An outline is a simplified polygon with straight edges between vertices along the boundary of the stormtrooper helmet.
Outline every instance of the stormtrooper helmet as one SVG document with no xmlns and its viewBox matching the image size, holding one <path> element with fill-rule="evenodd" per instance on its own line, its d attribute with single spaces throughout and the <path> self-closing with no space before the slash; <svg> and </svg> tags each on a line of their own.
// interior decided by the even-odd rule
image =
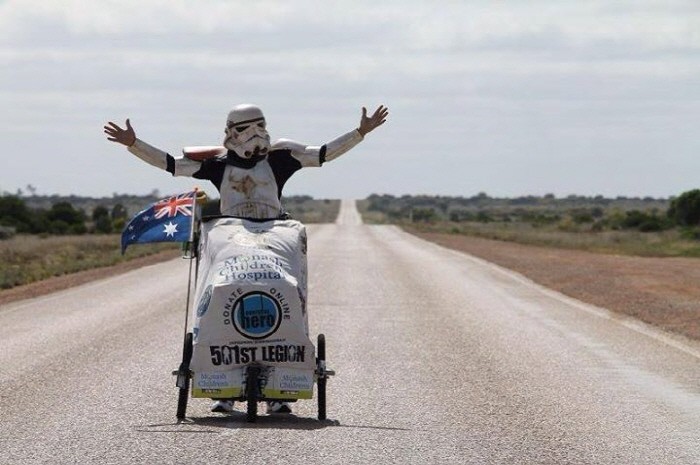
<svg viewBox="0 0 700 465">
<path fill-rule="evenodd" d="M 255 105 L 247 104 L 242 104 L 237 106 L 229 112 L 226 125 L 225 133 L 226 135 L 223 144 L 226 148 L 235 152 L 239 157 L 247 159 L 262 158 L 267 155 L 270 145 L 270 138 L 266 128 L 266 121 L 261 109 Z"/>
</svg>

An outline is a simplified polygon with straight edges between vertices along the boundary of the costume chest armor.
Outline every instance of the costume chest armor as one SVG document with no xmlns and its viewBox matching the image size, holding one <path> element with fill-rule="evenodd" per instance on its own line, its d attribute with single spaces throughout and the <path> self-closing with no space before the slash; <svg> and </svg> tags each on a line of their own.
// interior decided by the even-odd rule
<svg viewBox="0 0 700 465">
<path fill-rule="evenodd" d="M 230 165 L 226 166 L 220 188 L 221 202 L 221 214 L 250 218 L 275 218 L 281 214 L 281 205 L 278 195 L 278 187 L 272 170 L 267 159 L 258 162 L 253 168 L 246 169 Z"/>
</svg>

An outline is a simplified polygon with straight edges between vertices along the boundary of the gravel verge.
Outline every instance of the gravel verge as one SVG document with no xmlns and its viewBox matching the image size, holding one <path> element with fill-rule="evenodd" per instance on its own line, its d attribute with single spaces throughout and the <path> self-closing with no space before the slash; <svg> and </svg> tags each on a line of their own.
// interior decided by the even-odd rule
<svg viewBox="0 0 700 465">
<path fill-rule="evenodd" d="M 572 250 L 525 245 L 453 234 L 425 233 L 412 233 L 422 238 L 449 248 L 467 253 L 515 271 L 542 285 L 584 302 L 634 317 L 665 330 L 683 335 L 696 340 L 700 339 L 700 258 L 654 258 L 603 254 Z"/>
</svg>

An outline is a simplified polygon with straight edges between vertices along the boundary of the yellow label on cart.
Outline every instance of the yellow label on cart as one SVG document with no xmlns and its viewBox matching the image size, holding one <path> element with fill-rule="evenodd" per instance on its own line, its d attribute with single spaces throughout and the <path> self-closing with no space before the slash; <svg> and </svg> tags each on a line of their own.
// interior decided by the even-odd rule
<svg viewBox="0 0 700 465">
<path fill-rule="evenodd" d="M 193 388 L 192 393 L 192 397 L 199 398 L 225 399 L 241 397 L 242 395 L 242 388 L 209 389 Z"/>
<path fill-rule="evenodd" d="M 292 391 L 269 389 L 263 389 L 263 397 L 271 399 L 313 399 L 313 390 Z"/>
</svg>

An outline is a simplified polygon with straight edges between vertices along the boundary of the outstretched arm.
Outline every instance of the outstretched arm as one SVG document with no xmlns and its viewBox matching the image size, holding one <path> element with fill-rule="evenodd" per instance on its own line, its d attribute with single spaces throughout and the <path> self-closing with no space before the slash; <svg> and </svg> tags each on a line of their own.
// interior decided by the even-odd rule
<svg viewBox="0 0 700 465">
<path fill-rule="evenodd" d="M 325 145 L 326 149 L 324 155 L 324 161 L 330 161 L 339 157 L 351 149 L 361 141 L 365 135 L 385 123 L 388 113 L 388 109 L 381 104 L 369 118 L 367 115 L 367 111 L 366 107 L 362 107 L 362 114 L 359 127 L 355 130 L 341 136 L 329 142 Z"/>
<path fill-rule="evenodd" d="M 148 144 L 137 138 L 129 119 L 126 119 L 126 130 L 111 121 L 104 127 L 104 132 L 107 136 L 108 140 L 125 145 L 130 152 L 149 164 L 167 171 L 176 176 L 191 176 L 199 170 L 201 166 L 200 162 L 183 158 L 176 159 L 167 153 L 159 149 Z"/>
<path fill-rule="evenodd" d="M 365 135 L 385 123 L 388 113 L 388 109 L 382 105 L 375 110 L 371 117 L 367 117 L 367 109 L 362 106 L 362 115 L 359 127 L 330 141 L 322 146 L 308 146 L 301 143 L 286 139 L 279 139 L 273 144 L 272 149 L 287 149 L 291 150 L 292 155 L 301 165 L 301 167 L 320 166 L 325 162 L 333 160 L 345 153 L 362 141 Z"/>
</svg>

